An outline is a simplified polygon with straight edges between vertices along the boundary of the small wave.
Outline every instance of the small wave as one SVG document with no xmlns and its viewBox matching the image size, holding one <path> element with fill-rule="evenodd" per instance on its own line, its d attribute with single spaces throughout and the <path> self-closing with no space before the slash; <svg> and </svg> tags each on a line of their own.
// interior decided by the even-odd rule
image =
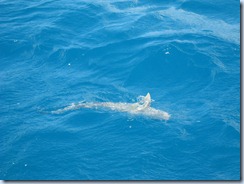
<svg viewBox="0 0 244 184">
<path fill-rule="evenodd" d="M 240 39 L 239 38 L 239 23 L 238 25 L 236 24 L 232 25 L 227 23 L 222 20 L 220 20 L 208 18 L 206 16 L 186 11 L 172 7 L 165 10 L 162 10 L 158 12 L 161 17 L 161 20 L 167 19 L 171 19 L 174 23 L 178 25 L 177 27 L 181 27 L 184 28 L 182 29 L 178 32 L 199 33 L 205 35 L 211 35 L 222 38 L 223 39 L 227 41 L 232 42 L 236 44 L 239 44 Z M 190 30 L 185 28 L 185 27 L 189 27 L 190 25 Z"/>
</svg>

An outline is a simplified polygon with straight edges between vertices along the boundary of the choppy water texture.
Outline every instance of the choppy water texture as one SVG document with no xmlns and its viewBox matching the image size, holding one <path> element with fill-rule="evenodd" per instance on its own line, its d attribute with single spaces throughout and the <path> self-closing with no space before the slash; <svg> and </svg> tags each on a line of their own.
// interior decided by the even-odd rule
<svg viewBox="0 0 244 184">
<path fill-rule="evenodd" d="M 79 0 L 70 2 L 62 0 L 20 1 L 0 0 L 0 116 L 0 179 L 32 179 L 134 180 L 240 180 L 240 45 L 239 14 L 240 2 L 236 0 L 211 0 L 207 1 L 193 0 L 160 1 L 130 0 Z M 153 100 L 151 106 L 169 113 L 171 117 L 168 121 L 155 119 L 141 115 L 137 116 L 128 113 L 99 109 L 78 109 L 59 114 L 48 113 L 68 106 L 73 103 L 86 102 L 84 103 L 118 102 L 135 103 L 140 95 L 144 96 L 149 92 Z"/>
</svg>

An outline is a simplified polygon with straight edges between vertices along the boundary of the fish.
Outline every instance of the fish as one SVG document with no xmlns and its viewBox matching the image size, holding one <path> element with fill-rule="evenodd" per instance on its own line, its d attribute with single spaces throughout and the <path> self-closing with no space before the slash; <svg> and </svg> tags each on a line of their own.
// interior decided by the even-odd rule
<svg viewBox="0 0 244 184">
<path fill-rule="evenodd" d="M 53 114 L 61 114 L 68 111 L 71 111 L 83 108 L 94 109 L 104 108 L 110 110 L 119 112 L 123 112 L 135 115 L 140 115 L 148 117 L 155 119 L 164 120 L 169 120 L 171 116 L 168 112 L 157 109 L 151 107 L 151 103 L 152 101 L 150 93 L 147 93 L 147 95 L 142 97 L 139 101 L 135 103 L 131 103 L 119 102 L 118 103 L 112 102 L 85 102 L 73 103 L 70 105 L 63 108 L 56 110 L 50 112 Z"/>
</svg>

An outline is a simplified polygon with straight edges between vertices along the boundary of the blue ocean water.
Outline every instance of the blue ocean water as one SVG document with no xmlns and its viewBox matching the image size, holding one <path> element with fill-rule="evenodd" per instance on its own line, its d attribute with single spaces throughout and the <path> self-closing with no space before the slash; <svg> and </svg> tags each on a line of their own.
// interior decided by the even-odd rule
<svg viewBox="0 0 244 184">
<path fill-rule="evenodd" d="M 0 0 L 0 117 L 0 179 L 9 180 L 139 180 L 240 180 L 240 17 L 240 2 L 236 0 L 210 0 L 206 1 L 194 0 L 159 1 L 131 0 L 79 0 L 75 1 L 53 0 L 28 1 L 24 0 L 15 1 Z M 120 102 L 135 103 L 140 95 L 144 96 L 149 92 L 153 100 L 152 107 L 168 112 L 171 116 L 170 120 L 166 121 L 126 113 L 100 109 L 79 109 L 59 114 L 47 113 L 81 101 L 90 102 Z"/>
</svg>

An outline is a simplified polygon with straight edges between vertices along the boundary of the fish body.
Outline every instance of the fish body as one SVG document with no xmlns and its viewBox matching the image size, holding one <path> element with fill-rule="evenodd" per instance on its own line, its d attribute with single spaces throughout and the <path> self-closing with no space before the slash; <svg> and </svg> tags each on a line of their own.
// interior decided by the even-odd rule
<svg viewBox="0 0 244 184">
<path fill-rule="evenodd" d="M 75 110 L 82 108 L 96 109 L 103 108 L 109 109 L 114 111 L 130 113 L 130 114 L 141 115 L 149 117 L 156 119 L 165 120 L 169 120 L 170 116 L 167 112 L 150 107 L 151 103 L 151 98 L 150 93 L 146 93 L 148 94 L 144 97 L 142 99 L 140 102 L 132 103 L 124 103 L 120 102 L 116 103 L 112 102 L 81 102 L 76 104 L 72 103 L 72 104 L 62 109 L 54 110 L 56 111 L 51 111 L 52 114 L 60 114 L 66 112 L 66 111 Z"/>
</svg>

